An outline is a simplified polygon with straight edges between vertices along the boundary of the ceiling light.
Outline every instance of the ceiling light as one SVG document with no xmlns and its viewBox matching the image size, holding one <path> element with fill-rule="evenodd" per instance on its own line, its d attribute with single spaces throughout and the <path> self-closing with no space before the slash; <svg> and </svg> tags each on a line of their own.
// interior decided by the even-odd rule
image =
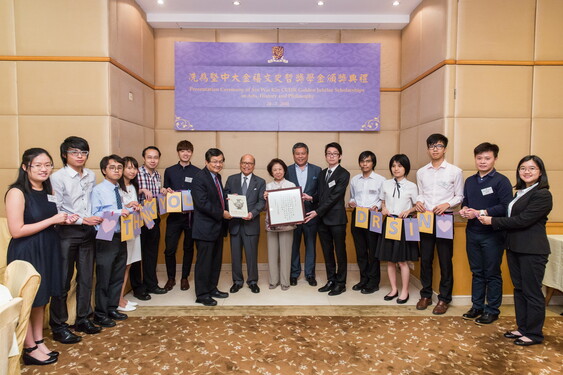
<svg viewBox="0 0 563 375">
<path fill-rule="evenodd" d="M 323 6 L 324 5 L 324 1 L 319 1 L 317 2 L 318 6 Z"/>
<path fill-rule="evenodd" d="M 240 1 L 235 0 L 234 2 L 233 0 L 233 5 L 237 6 L 241 4 Z"/>
<path fill-rule="evenodd" d="M 164 4 L 164 0 L 157 0 L 157 2 L 159 5 L 163 5 Z"/>
<path fill-rule="evenodd" d="M 400 2 L 396 0 L 392 3 L 393 6 L 397 6 L 400 5 Z"/>
</svg>

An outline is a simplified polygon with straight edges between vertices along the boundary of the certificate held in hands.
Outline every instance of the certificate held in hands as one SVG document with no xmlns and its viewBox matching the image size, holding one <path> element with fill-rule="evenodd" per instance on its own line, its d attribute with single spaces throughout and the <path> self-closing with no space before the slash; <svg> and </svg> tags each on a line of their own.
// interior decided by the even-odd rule
<svg viewBox="0 0 563 375">
<path fill-rule="evenodd" d="M 302 199 L 302 191 L 301 187 L 297 187 L 293 188 L 289 188 L 276 190 L 269 190 L 267 198 L 269 221 L 272 226 L 280 225 L 299 224 L 304 222 L 305 211 Z"/>
<path fill-rule="evenodd" d="M 246 197 L 245 195 L 228 194 L 227 196 L 228 202 L 228 206 L 229 212 L 232 217 L 241 218 L 248 216 L 248 209 Z"/>
</svg>

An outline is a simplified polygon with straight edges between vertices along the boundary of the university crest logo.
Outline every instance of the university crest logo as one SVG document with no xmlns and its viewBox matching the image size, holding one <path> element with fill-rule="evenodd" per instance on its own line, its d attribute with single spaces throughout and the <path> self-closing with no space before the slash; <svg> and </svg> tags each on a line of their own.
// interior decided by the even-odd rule
<svg viewBox="0 0 563 375">
<path fill-rule="evenodd" d="M 268 63 L 289 63 L 287 62 L 289 61 L 284 58 L 284 47 L 282 46 L 276 46 L 272 47 L 272 59 L 268 60 Z"/>
</svg>

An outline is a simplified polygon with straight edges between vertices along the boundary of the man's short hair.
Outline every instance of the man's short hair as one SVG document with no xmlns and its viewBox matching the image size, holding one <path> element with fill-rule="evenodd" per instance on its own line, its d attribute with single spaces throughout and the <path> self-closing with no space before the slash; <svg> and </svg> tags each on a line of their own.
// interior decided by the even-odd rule
<svg viewBox="0 0 563 375">
<path fill-rule="evenodd" d="M 145 155 L 148 150 L 156 150 L 158 152 L 159 158 L 161 155 L 161 153 L 157 146 L 149 146 L 147 147 L 145 147 L 142 152 L 142 157 L 145 158 Z"/>
<path fill-rule="evenodd" d="M 87 141 L 83 138 L 75 136 L 68 136 L 63 142 L 60 146 L 60 154 L 62 161 L 65 166 L 67 165 L 67 154 L 69 149 L 77 149 L 81 151 L 89 151 L 89 145 Z"/>
<path fill-rule="evenodd" d="M 307 145 L 306 144 L 302 142 L 297 142 L 299 143 L 294 144 L 292 148 L 292 153 L 295 153 L 295 150 L 298 148 L 305 148 L 307 152 L 307 154 L 309 153 L 309 149 Z"/>
<path fill-rule="evenodd" d="M 327 152 L 328 148 L 336 148 L 341 156 L 342 154 L 342 149 L 339 143 L 335 142 L 331 142 L 325 146 L 325 155 Z"/>
<path fill-rule="evenodd" d="M 427 138 L 426 143 L 428 148 L 429 147 L 439 142 L 442 142 L 445 148 L 448 144 L 448 138 L 441 134 L 437 133 L 434 134 L 432 134 Z"/>
<path fill-rule="evenodd" d="M 371 151 L 368 150 L 366 151 L 361 152 L 358 158 L 358 163 L 360 163 L 365 159 L 370 158 L 373 163 L 372 168 L 372 170 L 374 170 L 376 166 L 377 162 L 377 159 L 375 154 Z"/>
<path fill-rule="evenodd" d="M 186 140 L 180 140 L 182 141 L 178 142 L 176 150 L 177 150 L 177 152 L 185 150 L 192 151 L 193 153 L 194 149 L 193 145 L 190 141 Z"/>
<path fill-rule="evenodd" d="M 474 156 L 476 156 L 484 152 L 493 152 L 494 158 L 498 158 L 499 148 L 496 144 L 492 144 L 488 142 L 485 142 L 480 144 L 474 148 Z"/>
<path fill-rule="evenodd" d="M 221 150 L 220 150 L 216 148 L 211 148 L 207 150 L 205 154 L 205 158 L 206 162 L 210 162 L 212 157 L 223 156 L 223 161 L 225 161 L 225 159 L 224 155 Z"/>
<path fill-rule="evenodd" d="M 101 159 L 100 164 L 100 169 L 103 175 L 105 176 L 105 172 L 104 171 L 107 167 L 109 164 L 109 160 L 113 160 L 125 167 L 125 164 L 123 158 L 115 154 L 111 154 L 113 155 L 106 156 Z"/>
</svg>

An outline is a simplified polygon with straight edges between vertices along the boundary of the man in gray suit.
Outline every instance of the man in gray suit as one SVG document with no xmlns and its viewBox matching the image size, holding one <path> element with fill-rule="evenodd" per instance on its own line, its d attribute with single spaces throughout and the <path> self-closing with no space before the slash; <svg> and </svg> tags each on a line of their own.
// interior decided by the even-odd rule
<svg viewBox="0 0 563 375">
<path fill-rule="evenodd" d="M 258 270 L 257 261 L 258 245 L 260 230 L 260 212 L 264 209 L 265 205 L 264 193 L 265 191 L 265 180 L 253 174 L 255 166 L 255 158 L 249 154 L 241 156 L 240 165 L 241 173 L 229 176 L 225 186 L 225 194 L 234 194 L 245 195 L 247 200 L 248 214 L 245 218 L 232 218 L 229 223 L 229 227 L 232 263 L 233 285 L 230 290 L 231 293 L 236 293 L 242 288 L 244 281 L 242 270 L 242 248 L 244 248 L 248 274 L 247 283 L 253 293 L 259 293 L 260 290 L 257 284 L 258 278 Z"/>
<path fill-rule="evenodd" d="M 289 166 L 285 178 L 289 181 L 293 182 L 296 186 L 301 186 L 303 194 L 305 211 L 307 213 L 316 209 L 318 203 L 313 203 L 316 201 L 318 186 L 318 176 L 321 171 L 321 168 L 313 164 L 308 163 L 309 148 L 305 143 L 299 142 L 294 145 L 292 149 L 295 163 Z M 311 286 L 318 286 L 315 277 L 316 249 L 316 243 L 318 223 L 318 219 L 316 218 L 306 223 L 298 225 L 294 232 L 292 251 L 292 259 L 290 281 L 290 285 L 297 285 L 297 280 L 301 272 L 301 261 L 300 256 L 301 238 L 304 237 L 305 251 L 304 266 L 305 270 L 304 274 L 307 281 Z"/>
</svg>

